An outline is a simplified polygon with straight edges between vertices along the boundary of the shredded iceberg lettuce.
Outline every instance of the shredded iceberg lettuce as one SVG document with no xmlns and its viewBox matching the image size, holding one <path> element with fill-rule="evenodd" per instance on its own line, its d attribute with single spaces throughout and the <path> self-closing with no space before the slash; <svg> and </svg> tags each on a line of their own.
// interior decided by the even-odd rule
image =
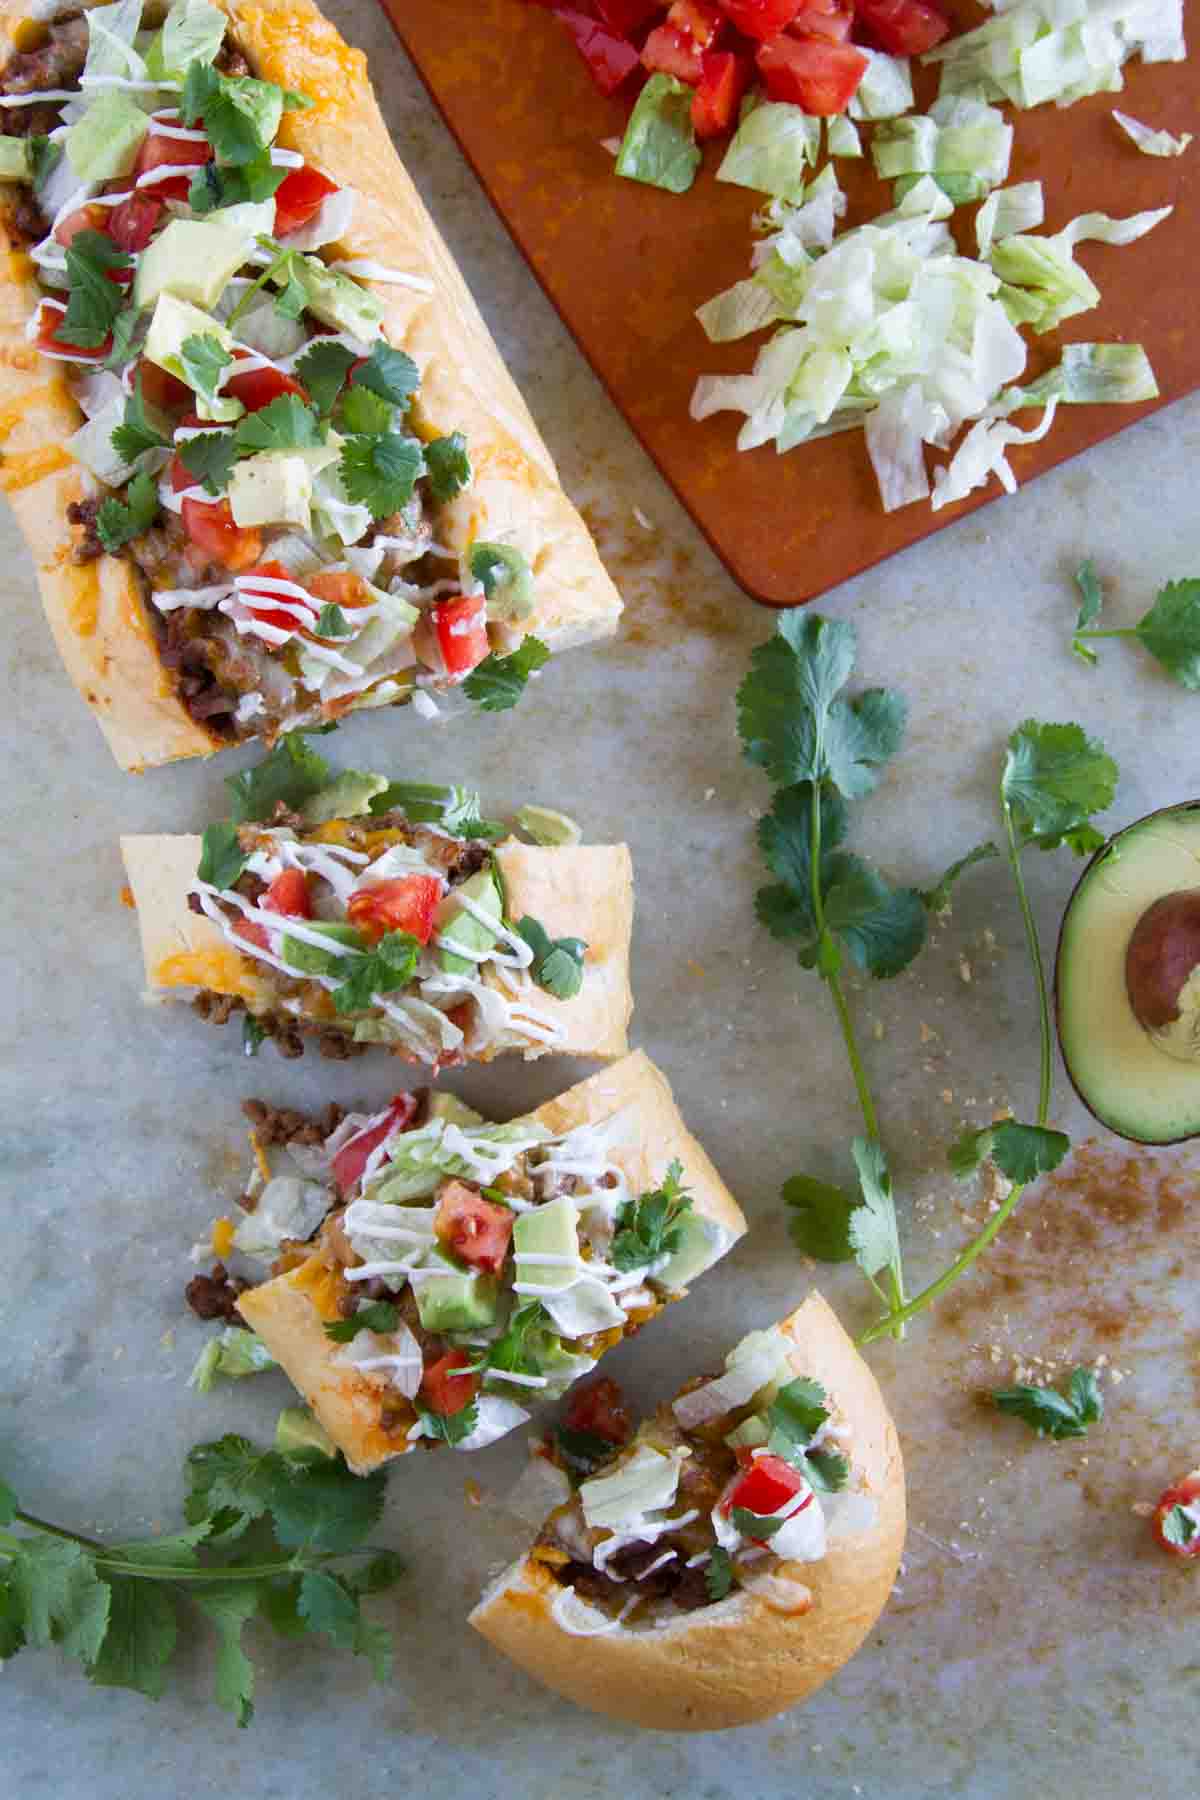
<svg viewBox="0 0 1200 1800">
<path fill-rule="evenodd" d="M 1183 154 L 1193 139 L 1191 133 L 1185 132 L 1176 136 L 1165 130 L 1156 130 L 1117 109 L 1113 109 L 1112 116 L 1120 128 L 1142 153 L 1158 157 L 1175 157 Z"/>
<path fill-rule="evenodd" d="M 799 199 L 804 187 L 806 169 L 815 166 L 820 155 L 821 119 L 806 114 L 799 106 L 778 102 L 764 102 L 747 113 L 730 143 L 716 176 L 720 181 L 750 188 L 787 200 Z"/>
<path fill-rule="evenodd" d="M 976 237 L 980 258 L 987 258 L 994 241 L 1009 236 L 1030 231 L 1044 223 L 1045 214 L 1043 189 L 1040 181 L 1031 181 L 992 191 L 979 209 L 975 221 Z"/>
<path fill-rule="evenodd" d="M 914 97 L 909 59 L 872 50 L 856 44 L 857 52 L 868 59 L 868 66 L 847 110 L 850 120 L 867 121 L 889 119 L 910 111 L 914 104 Z"/>
<path fill-rule="evenodd" d="M 1042 237 L 1020 233 L 1002 238 L 991 246 L 989 263 L 1005 284 L 1005 305 L 1012 289 L 1023 297 L 1015 323 L 1029 323 L 1038 334 L 1100 303 L 1100 289 L 1074 258 L 1075 245 L 1089 240 L 1120 246 L 1134 242 L 1166 219 L 1174 209 L 1168 207 L 1116 220 L 1100 212 L 1080 215 L 1054 236 Z"/>
<path fill-rule="evenodd" d="M 1005 389 L 988 410 L 998 418 L 1025 407 L 1042 406 L 1055 399 L 1067 404 L 1134 404 L 1158 398 L 1159 388 L 1148 356 L 1140 344 L 1075 343 L 1064 347 L 1061 361 L 1028 386 Z"/>
<path fill-rule="evenodd" d="M 989 100 L 1006 99 L 1022 109 L 1053 101 L 1061 107 L 1094 93 L 1121 90 L 1123 64 L 1136 53 L 1143 62 L 1182 61 L 1186 57 L 1182 0 L 1023 0 L 997 9 L 996 16 L 974 30 L 951 39 L 927 52 L 922 61 L 941 66 L 940 95 L 965 94 Z"/>
</svg>

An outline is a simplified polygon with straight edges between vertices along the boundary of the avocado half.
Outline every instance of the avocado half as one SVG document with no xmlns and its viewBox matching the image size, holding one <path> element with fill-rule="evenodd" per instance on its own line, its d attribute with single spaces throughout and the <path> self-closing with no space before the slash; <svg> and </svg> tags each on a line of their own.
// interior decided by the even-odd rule
<svg viewBox="0 0 1200 1800">
<path fill-rule="evenodd" d="M 1100 1122 L 1124 1138 L 1151 1145 L 1178 1142 L 1200 1134 L 1200 975 L 1179 1006 L 1175 998 L 1193 970 L 1200 967 L 1200 800 L 1155 811 L 1113 836 L 1093 857 L 1081 875 L 1064 914 L 1057 949 L 1055 988 L 1058 1036 L 1067 1071 L 1082 1101 Z M 1135 1013 L 1131 981 L 1139 1004 Z"/>
</svg>

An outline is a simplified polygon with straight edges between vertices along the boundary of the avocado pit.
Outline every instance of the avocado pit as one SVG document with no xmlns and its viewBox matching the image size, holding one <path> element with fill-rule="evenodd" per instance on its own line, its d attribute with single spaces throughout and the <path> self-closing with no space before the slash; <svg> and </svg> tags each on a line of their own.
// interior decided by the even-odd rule
<svg viewBox="0 0 1200 1800">
<path fill-rule="evenodd" d="M 1135 1017 L 1163 1053 L 1184 1061 L 1200 1060 L 1200 888 L 1163 894 L 1142 913 L 1129 940 L 1125 962 L 1126 989 Z"/>
</svg>

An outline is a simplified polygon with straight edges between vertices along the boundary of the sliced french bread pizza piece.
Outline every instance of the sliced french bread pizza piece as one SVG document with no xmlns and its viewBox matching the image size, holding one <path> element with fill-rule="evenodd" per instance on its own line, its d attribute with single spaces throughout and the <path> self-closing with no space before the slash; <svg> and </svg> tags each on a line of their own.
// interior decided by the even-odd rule
<svg viewBox="0 0 1200 1800">
<path fill-rule="evenodd" d="M 604 1461 L 591 1464 L 580 1485 L 576 1435 L 545 1445 L 561 1494 L 527 1555 L 496 1578 L 469 1619 L 475 1629 L 537 1680 L 583 1707 L 636 1725 L 667 1730 L 715 1730 L 759 1721 L 798 1703 L 838 1672 L 860 1646 L 888 1601 L 903 1549 L 906 1513 L 904 1474 L 897 1434 L 875 1379 L 822 1297 L 815 1293 L 777 1327 L 752 1333 L 731 1352 L 720 1375 L 691 1383 Z"/>
<path fill-rule="evenodd" d="M 336 718 L 351 709 L 413 700 L 424 715 L 457 686 L 492 710 L 510 706 L 546 654 L 614 633 L 621 603 L 454 261 L 393 149 L 359 53 L 308 0 L 177 0 L 80 9 L 0 0 L 0 236 L 9 274 L 0 308 L 0 477 L 32 553 L 47 617 L 66 666 L 124 769 L 139 769 Z"/>
<path fill-rule="evenodd" d="M 213 1228 L 218 1281 L 235 1283 L 237 1310 L 285 1371 L 355 1471 L 366 1472 L 426 1441 L 473 1451 L 526 1422 L 531 1406 L 561 1394 L 628 1333 L 642 1327 L 725 1254 L 745 1230 L 744 1218 L 703 1149 L 687 1130 L 665 1079 L 644 1054 L 637 1051 L 534 1111 L 504 1124 L 491 1123 L 449 1094 L 397 1094 L 381 1112 L 312 1121 L 251 1102 L 256 1164 L 243 1217 Z M 188 1293 L 209 1316 L 212 1275 Z"/>
</svg>

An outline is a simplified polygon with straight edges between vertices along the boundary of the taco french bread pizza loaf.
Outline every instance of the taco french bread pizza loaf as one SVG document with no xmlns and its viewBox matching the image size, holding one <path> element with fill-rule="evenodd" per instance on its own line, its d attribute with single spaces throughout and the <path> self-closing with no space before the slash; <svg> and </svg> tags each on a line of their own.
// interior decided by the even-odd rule
<svg viewBox="0 0 1200 1800">
<path fill-rule="evenodd" d="M 254 1208 L 239 1227 L 232 1247 L 270 1258 L 289 1227 L 309 1233 L 304 1243 L 284 1243 L 279 1271 L 242 1292 L 237 1305 L 357 1472 L 364 1473 L 428 1440 L 471 1451 L 528 1422 L 528 1406 L 561 1394 L 631 1330 L 642 1328 L 727 1252 L 746 1230 L 744 1217 L 703 1148 L 685 1127 L 665 1077 L 637 1051 L 506 1126 L 494 1127 L 449 1096 L 400 1096 L 375 1117 L 352 1115 L 319 1147 L 301 1151 L 321 1225 L 276 1214 L 295 1203 L 295 1185 L 287 1186 L 288 1147 L 269 1150 L 271 1179 L 253 1184 Z M 673 1220 L 664 1245 L 620 1238 L 665 1185 Z M 370 1293 L 386 1296 L 390 1316 L 368 1313 L 378 1327 L 344 1335 Z"/>
<path fill-rule="evenodd" d="M 332 195 L 334 236 L 307 260 L 350 265 L 335 276 L 342 299 L 354 283 L 367 321 L 340 336 L 352 353 L 387 345 L 412 357 L 420 384 L 392 421 L 416 447 L 465 445 L 471 478 L 441 472 L 437 497 L 428 467 L 395 514 L 373 497 L 370 517 L 348 499 L 339 468 L 312 476 L 315 508 L 325 481 L 330 511 L 287 510 L 283 525 L 235 528 L 230 519 L 253 518 L 246 498 L 214 498 L 180 463 L 181 434 L 210 422 L 198 394 L 180 386 L 178 357 L 130 359 L 124 372 L 126 397 L 141 372 L 144 398 L 166 405 L 165 440 L 175 459 L 141 458 L 164 497 L 159 519 L 113 553 L 102 551 L 95 501 L 130 496 L 128 466 L 101 482 L 67 444 L 85 423 L 81 390 L 95 416 L 100 349 L 63 343 L 62 311 L 46 299 L 67 301 L 62 210 L 69 199 L 91 209 L 69 217 L 92 233 L 116 230 L 138 266 L 133 295 L 159 235 L 191 215 L 186 180 L 159 186 L 162 145 L 190 147 L 178 113 L 180 80 L 145 99 L 163 102 L 133 163 L 89 182 L 72 177 L 64 157 L 40 190 L 0 181 L 0 230 L 8 268 L 0 320 L 0 477 L 33 556 L 45 611 L 64 662 L 123 768 L 138 770 L 370 706 L 417 697 L 426 712 L 486 654 L 510 654 L 528 634 L 555 651 L 614 633 L 621 605 L 582 520 L 563 492 L 550 455 L 452 258 L 391 144 L 362 57 L 307 0 L 232 0 L 217 65 L 303 95 L 311 105 L 284 113 L 266 153 Z M 75 89 L 86 44 L 65 53 L 74 26 L 31 21 L 19 0 L 0 0 L 0 113 L 7 134 L 30 130 L 32 109 L 11 102 L 38 89 Z M 244 393 L 240 424 L 271 396 L 296 389 L 295 331 L 336 337 L 342 313 L 281 320 L 268 304 L 277 282 L 253 315 L 238 324 L 218 394 Z M 314 627 L 326 600 L 374 622 L 360 639 L 320 638 Z M 170 273 L 148 284 L 140 315 L 143 327 L 160 299 L 193 292 Z M 277 198 L 259 203 L 245 245 L 255 248 L 254 228 L 285 220 Z M 321 424 L 321 441 L 348 437 L 341 411 Z M 110 201 L 117 188 L 133 194 L 134 221 Z M 107 429 L 99 429 L 101 466 L 111 459 Z M 245 585 L 266 570 L 267 597 Z M 44 80 L 35 61 L 50 32 Z M 395 629 L 382 650 L 381 610 Z M 144 24 L 163 19 L 163 7 L 147 5 Z M 213 301 L 213 330 L 230 306 Z M 222 165 L 203 142 L 191 153 Z M 38 280 L 55 264 L 57 286 Z M 369 553 L 387 535 L 382 562 Z M 365 377 L 352 368 L 345 391 Z"/>
<path fill-rule="evenodd" d="M 583 1707 L 647 1728 L 712 1731 L 765 1719 L 805 1699 L 839 1670 L 859 1648 L 888 1601 L 903 1550 L 906 1510 L 903 1465 L 896 1431 L 873 1376 L 823 1298 L 815 1293 L 775 1329 L 786 1351 L 768 1392 L 778 1394 L 768 1424 L 791 1438 L 792 1464 L 752 1443 L 767 1404 L 762 1394 L 684 1432 L 672 1407 L 662 1407 L 610 1467 L 682 1455 L 677 1490 L 649 1492 L 654 1507 L 625 1520 L 608 1484 L 606 1526 L 589 1530 L 584 1505 L 591 1482 L 551 1514 L 530 1553 L 495 1579 L 469 1620 L 484 1637 L 542 1684 Z M 760 1354 L 770 1334 L 754 1333 L 728 1360 L 724 1381 L 735 1378 L 742 1350 Z M 793 1464 L 808 1469 L 814 1481 L 841 1483 L 837 1492 L 813 1492 Z M 742 1445 L 736 1462 L 722 1435 L 733 1419 Z M 812 1438 L 806 1463 L 803 1436 L 826 1409 L 830 1415 Z M 770 1537 L 770 1523 L 753 1524 L 767 1512 L 788 1521 Z M 798 1531 L 790 1557 L 770 1550 Z M 712 1597 L 702 1584 L 723 1554 Z M 816 1383 L 823 1405 L 803 1423 Z M 725 1548 L 714 1542 L 710 1514 L 720 1519 Z M 829 1456 L 833 1444 L 846 1469 L 839 1472 Z M 696 1390 L 691 1386 L 673 1404 L 677 1410 Z"/>
</svg>

